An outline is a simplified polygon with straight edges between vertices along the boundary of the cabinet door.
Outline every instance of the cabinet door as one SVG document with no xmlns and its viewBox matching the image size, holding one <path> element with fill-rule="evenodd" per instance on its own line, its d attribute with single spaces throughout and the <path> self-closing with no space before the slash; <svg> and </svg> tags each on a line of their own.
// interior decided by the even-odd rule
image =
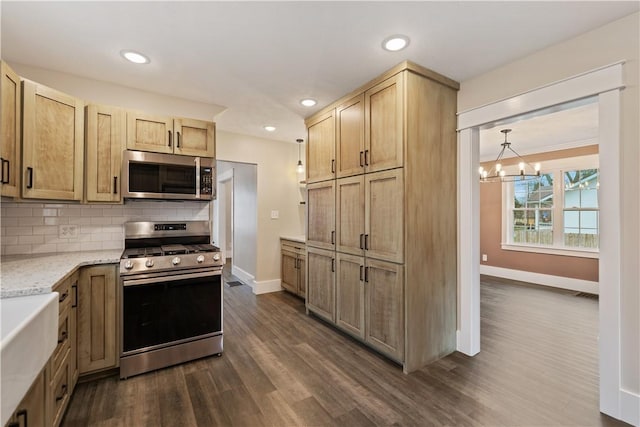
<svg viewBox="0 0 640 427">
<path fill-rule="evenodd" d="M 43 370 L 37 377 L 29 390 L 17 407 L 13 415 L 7 423 L 7 427 L 14 425 L 19 426 L 40 427 L 46 427 L 45 398 L 46 384 L 45 374 Z"/>
<path fill-rule="evenodd" d="M 122 110 L 110 107 L 97 105 L 90 105 L 85 107 L 86 123 L 86 152 L 85 175 L 86 200 L 90 202 L 121 202 L 120 181 L 120 175 L 122 164 L 122 153 L 125 148 L 126 130 L 125 126 L 126 120 L 126 113 Z"/>
<path fill-rule="evenodd" d="M 365 339 L 364 295 L 364 258 L 347 254 L 337 253 L 336 309 L 336 324 L 350 333 L 355 335 L 360 338 Z"/>
<path fill-rule="evenodd" d="M 340 106 L 336 110 L 337 125 L 336 140 L 336 149 L 337 153 L 336 166 L 336 177 L 338 178 L 361 174 L 364 172 L 364 95 L 362 94 L 353 98 Z"/>
<path fill-rule="evenodd" d="M 181 118 L 183 119 L 174 119 L 173 126 L 175 137 L 174 153 L 178 154 L 205 157 L 215 157 L 215 124 L 211 122 L 199 120 Z"/>
<path fill-rule="evenodd" d="M 404 223 L 403 219 L 404 205 L 403 168 L 386 171 L 365 175 L 365 191 L 366 195 L 365 218 L 365 252 L 367 257 L 397 262 L 403 262 L 404 254 Z"/>
<path fill-rule="evenodd" d="M 334 249 L 335 245 L 335 180 L 312 184 L 307 186 L 307 244 L 318 247 L 328 249 Z"/>
<path fill-rule="evenodd" d="M 82 101 L 70 96 L 30 81 L 23 81 L 23 155 L 22 194 L 24 198 L 67 200 L 82 200 L 84 137 L 84 108 Z"/>
<path fill-rule="evenodd" d="M 20 183 L 20 141 L 21 89 L 19 76 L 4 62 L 0 62 L 0 72 L 1 76 L 0 89 L 0 150 L 1 164 L 0 195 L 10 197 L 19 197 Z"/>
<path fill-rule="evenodd" d="M 308 309 L 318 315 L 333 323 L 335 322 L 335 252 L 309 247 L 307 249 L 307 271 L 308 269 L 306 300 Z"/>
<path fill-rule="evenodd" d="M 173 153 L 174 150 L 173 119 L 169 117 L 151 115 L 135 112 L 127 112 L 127 149 L 164 153 Z"/>
<path fill-rule="evenodd" d="M 365 92 L 365 154 L 366 172 L 371 172 L 403 166 L 403 91 L 403 83 L 404 73 L 399 73 Z"/>
<path fill-rule="evenodd" d="M 365 212 L 365 179 L 363 175 L 346 178 L 336 180 L 336 245 L 337 251 L 363 256 L 364 252 Z"/>
<path fill-rule="evenodd" d="M 335 110 L 331 110 L 330 112 L 319 117 L 313 122 L 309 124 L 308 128 L 307 151 L 307 182 L 312 183 L 331 179 L 335 177 Z"/>
<path fill-rule="evenodd" d="M 297 259 L 298 265 L 298 295 L 303 298 L 307 297 L 306 296 L 306 258 L 304 254 L 299 254 Z"/>
<path fill-rule="evenodd" d="M 281 274 L 282 278 L 281 283 L 282 287 L 291 292 L 297 293 L 298 284 L 298 280 L 297 255 L 294 253 L 285 250 L 281 250 Z"/>
<path fill-rule="evenodd" d="M 78 289 L 78 366 L 80 374 L 116 367 L 118 361 L 117 322 L 116 318 L 117 308 L 117 292 L 116 269 L 114 265 L 99 266 L 81 268 Z"/>
<path fill-rule="evenodd" d="M 366 341 L 373 347 L 386 354 L 397 361 L 402 361 L 404 356 L 404 278 L 402 265 L 381 261 L 367 259 L 365 270 L 365 295 Z"/>
<path fill-rule="evenodd" d="M 78 304 L 78 294 L 79 272 L 75 272 L 70 278 L 71 290 L 71 309 L 69 317 L 70 321 L 70 357 L 69 361 L 70 385 L 72 391 L 75 387 L 79 376 L 78 361 L 78 328 L 77 324 Z"/>
</svg>

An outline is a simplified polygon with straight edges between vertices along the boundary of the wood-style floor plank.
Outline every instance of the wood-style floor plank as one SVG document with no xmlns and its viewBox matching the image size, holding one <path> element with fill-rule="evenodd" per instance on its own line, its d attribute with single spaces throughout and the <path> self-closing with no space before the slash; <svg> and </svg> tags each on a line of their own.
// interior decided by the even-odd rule
<svg viewBox="0 0 640 427">
<path fill-rule="evenodd" d="M 597 354 L 598 300 L 574 296 L 575 292 L 549 289 L 483 276 L 481 282 L 482 351 L 475 357 L 454 353 L 410 375 L 404 375 L 400 367 L 316 318 L 305 314 L 304 301 L 284 292 L 255 296 L 247 286 L 225 287 L 224 350 L 222 357 L 211 357 L 122 380 L 112 377 L 77 385 L 63 427 L 88 426 L 201 426 L 417 426 L 615 426 L 624 424 L 598 413 L 598 361 Z"/>
</svg>

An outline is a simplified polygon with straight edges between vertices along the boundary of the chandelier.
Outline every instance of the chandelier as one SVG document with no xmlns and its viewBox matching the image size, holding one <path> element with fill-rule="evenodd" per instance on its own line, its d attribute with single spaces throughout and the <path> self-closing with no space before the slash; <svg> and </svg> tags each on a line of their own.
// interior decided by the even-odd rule
<svg viewBox="0 0 640 427">
<path fill-rule="evenodd" d="M 502 148 L 490 170 L 485 170 L 481 165 L 479 168 L 480 182 L 493 182 L 497 181 L 508 182 L 520 180 L 527 180 L 534 179 L 540 176 L 540 163 L 537 163 L 533 166 L 527 162 L 516 152 L 511 147 L 511 143 L 507 141 L 507 135 L 513 130 L 509 129 L 504 129 L 499 131 L 504 134 L 504 142 L 500 144 Z M 520 172 L 511 174 L 504 169 L 501 162 L 506 152 L 509 151 L 514 154 L 517 159 L 519 159 L 518 167 Z"/>
</svg>

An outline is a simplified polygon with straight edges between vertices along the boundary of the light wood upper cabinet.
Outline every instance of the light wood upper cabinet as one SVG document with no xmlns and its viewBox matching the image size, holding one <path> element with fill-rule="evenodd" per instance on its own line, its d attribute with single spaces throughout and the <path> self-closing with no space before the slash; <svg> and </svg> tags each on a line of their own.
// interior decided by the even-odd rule
<svg viewBox="0 0 640 427">
<path fill-rule="evenodd" d="M 364 174 L 352 177 L 337 179 L 336 184 L 336 251 L 362 256 L 364 255 L 365 217 L 365 181 Z"/>
<path fill-rule="evenodd" d="M 127 112 L 127 149 L 163 153 L 170 153 L 206 157 L 215 157 L 215 124 L 207 121 L 152 115 L 136 112 Z"/>
<path fill-rule="evenodd" d="M 336 166 L 336 177 L 340 178 L 364 173 L 364 156 L 365 152 L 364 123 L 364 95 L 360 94 L 341 105 L 336 108 L 337 127 L 336 138 L 336 149 L 337 153 Z"/>
<path fill-rule="evenodd" d="M 307 270 L 308 274 L 307 281 L 307 307 L 309 310 L 331 322 L 335 322 L 335 252 L 311 247 L 307 247 Z"/>
<path fill-rule="evenodd" d="M 215 123 L 199 120 L 181 118 L 183 119 L 174 119 L 174 131 L 176 140 L 175 142 L 174 153 L 177 154 L 206 157 L 215 157 Z"/>
<path fill-rule="evenodd" d="M 367 257 L 396 262 L 403 262 L 404 256 L 404 197 L 403 168 L 365 175 L 365 253 Z"/>
<path fill-rule="evenodd" d="M 23 92 L 23 127 L 22 194 L 24 198 L 66 200 L 81 200 L 83 192 L 84 114 L 84 106 L 81 100 L 25 79 L 22 86 Z"/>
<path fill-rule="evenodd" d="M 336 308 L 336 325 L 361 339 L 365 339 L 365 317 L 364 258 L 341 253 L 337 253 Z"/>
<path fill-rule="evenodd" d="M 386 354 L 395 360 L 402 361 L 404 356 L 404 294 L 403 287 L 404 282 L 403 265 L 376 260 L 367 259 L 365 270 L 366 340 L 371 346 Z"/>
<path fill-rule="evenodd" d="M 399 73 L 378 84 L 365 92 L 365 158 L 366 172 L 372 172 L 399 167 L 403 167 L 403 155 L 404 103 L 403 99 L 404 89 L 403 80 L 405 73 Z"/>
<path fill-rule="evenodd" d="M 313 246 L 328 249 L 335 249 L 335 180 L 334 180 L 307 185 L 307 244 Z"/>
<path fill-rule="evenodd" d="M 80 272 L 78 287 L 78 368 L 81 375 L 87 373 L 116 367 L 118 363 L 118 322 L 116 318 L 117 308 L 117 286 L 116 265 L 103 265 L 83 268 Z"/>
<path fill-rule="evenodd" d="M 335 147 L 335 109 L 314 119 L 314 122 L 308 123 L 307 156 L 307 182 L 312 183 L 331 179 L 335 177 L 336 164 Z"/>
<path fill-rule="evenodd" d="M 4 62 L 0 62 L 0 72 L 1 76 L 0 87 L 0 159 L 1 167 L 0 190 L 0 195 L 8 197 L 20 197 L 20 152 L 21 133 L 20 129 L 21 107 L 21 88 L 19 76 Z"/>
<path fill-rule="evenodd" d="M 120 109 L 101 105 L 89 105 L 85 107 L 86 131 L 85 135 L 86 147 L 85 176 L 86 202 L 118 202 L 122 200 L 120 189 L 122 160 L 122 153 L 125 148 L 126 130 L 126 112 Z"/>
</svg>

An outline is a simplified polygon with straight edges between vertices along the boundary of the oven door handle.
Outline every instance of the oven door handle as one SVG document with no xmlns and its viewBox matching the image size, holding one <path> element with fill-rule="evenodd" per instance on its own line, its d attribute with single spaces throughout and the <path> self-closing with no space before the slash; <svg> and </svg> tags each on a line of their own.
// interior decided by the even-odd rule
<svg viewBox="0 0 640 427">
<path fill-rule="evenodd" d="M 169 282 L 182 280 L 216 276 L 220 276 L 222 274 L 221 270 L 214 270 L 205 272 L 184 274 L 176 275 L 171 275 L 158 277 L 139 279 L 131 279 L 123 280 L 123 287 L 142 285 L 149 284 L 155 284 L 159 282 Z"/>
</svg>

